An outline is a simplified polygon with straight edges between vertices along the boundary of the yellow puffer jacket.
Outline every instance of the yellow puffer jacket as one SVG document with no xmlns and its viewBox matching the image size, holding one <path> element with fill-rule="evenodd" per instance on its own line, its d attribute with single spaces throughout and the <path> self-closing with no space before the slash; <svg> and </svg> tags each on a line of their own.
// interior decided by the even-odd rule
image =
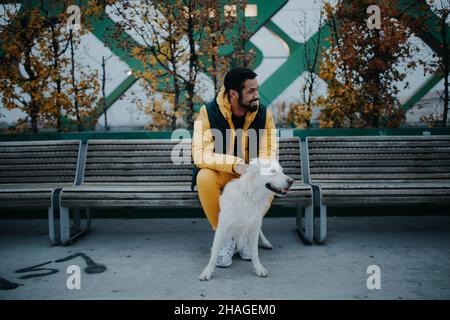
<svg viewBox="0 0 450 320">
<path fill-rule="evenodd" d="M 208 168 L 219 171 L 231 173 L 235 173 L 235 167 L 240 158 L 234 156 L 235 129 L 232 120 L 232 116 L 231 105 L 225 92 L 225 88 L 222 87 L 216 99 L 218 105 L 221 112 L 227 121 L 231 129 L 230 142 L 226 155 L 220 154 L 214 152 L 214 142 L 208 117 L 206 106 L 202 106 L 198 116 L 194 124 L 194 130 L 192 142 L 192 153 L 194 162 L 198 168 Z M 276 159 L 277 146 L 276 129 L 272 114 L 268 109 L 266 112 L 265 134 L 260 138 L 259 147 L 259 158 Z M 245 157 L 244 161 L 248 163 L 249 151 L 246 145 L 247 130 L 254 119 L 257 112 L 247 112 L 243 128 L 242 150 Z"/>
</svg>

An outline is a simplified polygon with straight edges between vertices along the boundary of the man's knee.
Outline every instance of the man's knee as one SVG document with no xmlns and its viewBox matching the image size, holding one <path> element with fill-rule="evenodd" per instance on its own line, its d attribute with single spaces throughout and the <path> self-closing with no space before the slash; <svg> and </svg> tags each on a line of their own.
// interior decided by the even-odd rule
<svg viewBox="0 0 450 320">
<path fill-rule="evenodd" d="M 205 169 L 200 169 L 197 176 L 197 182 L 198 188 L 202 188 L 204 186 L 208 187 L 212 185 L 216 184 L 217 174 L 215 171 L 207 168 L 203 168 Z"/>
</svg>

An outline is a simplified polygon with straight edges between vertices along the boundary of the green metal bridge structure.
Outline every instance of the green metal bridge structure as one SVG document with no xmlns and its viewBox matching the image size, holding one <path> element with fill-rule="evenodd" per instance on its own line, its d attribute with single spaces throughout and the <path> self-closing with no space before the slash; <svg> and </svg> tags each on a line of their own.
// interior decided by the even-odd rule
<svg viewBox="0 0 450 320">
<path fill-rule="evenodd" d="M 246 17 L 247 29 L 253 36 L 260 28 L 264 27 L 277 36 L 286 44 L 289 50 L 289 55 L 285 62 L 278 67 L 260 86 L 261 103 L 269 106 L 279 95 L 307 69 L 303 59 L 305 50 L 312 50 L 320 33 L 315 33 L 304 43 L 300 43 L 294 40 L 270 19 L 287 4 L 288 0 L 248 0 L 247 4 L 257 5 L 257 17 Z M 128 50 L 117 44 L 122 41 L 140 46 L 128 33 L 122 33 L 117 41 L 110 36 L 115 24 L 105 11 L 100 16 L 90 17 L 92 26 L 92 34 L 102 42 L 118 57 L 129 66 L 130 70 L 144 70 L 140 62 L 133 58 Z M 438 30 L 440 20 L 428 5 L 427 12 L 420 12 L 408 11 L 409 16 L 416 17 L 421 14 L 426 14 L 431 17 L 427 20 L 427 26 L 422 34 L 416 35 L 436 53 L 442 42 L 441 36 Z M 134 75 L 129 75 L 105 98 L 105 109 L 102 104 L 96 107 L 96 114 L 97 118 L 117 101 L 138 79 Z M 432 89 L 444 76 L 435 73 L 413 93 L 402 105 L 405 111 L 412 107 Z M 0 1 L 0 3 L 21 3 L 20 11 L 27 11 L 41 3 L 37 0 L 28 1 Z M 326 39 L 330 36 L 330 31 L 326 23 L 321 30 L 320 47 L 325 51 L 329 46 Z M 256 55 L 254 70 L 260 65 L 263 59 L 263 53 L 249 40 L 246 48 L 255 50 Z M 56 1 L 44 0 L 44 5 L 53 10 L 55 14 L 62 12 Z M 407 8 L 413 2 L 420 1 L 426 3 L 425 0 L 400 0 L 400 7 Z M 89 5 L 89 0 L 74 0 L 74 4 L 81 7 Z M 220 51 L 224 54 L 230 53 L 229 49 Z M 450 29 L 446 32 L 450 39 Z M 227 0 L 221 0 L 226 6 Z M 0 56 L 2 51 L 0 42 Z M 90 130 L 94 128 L 84 128 Z"/>
</svg>

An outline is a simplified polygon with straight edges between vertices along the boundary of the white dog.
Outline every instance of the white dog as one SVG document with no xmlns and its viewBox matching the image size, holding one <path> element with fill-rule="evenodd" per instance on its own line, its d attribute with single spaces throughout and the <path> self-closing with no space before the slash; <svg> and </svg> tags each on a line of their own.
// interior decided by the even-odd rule
<svg viewBox="0 0 450 320">
<path fill-rule="evenodd" d="M 199 280 L 209 280 L 214 270 L 216 260 L 222 247 L 227 240 L 235 239 L 239 251 L 248 243 L 251 253 L 252 261 L 255 273 L 259 276 L 264 277 L 268 276 L 268 272 L 260 262 L 258 254 L 258 237 L 260 236 L 262 246 L 269 249 L 272 247 L 261 231 L 261 227 L 263 216 L 267 211 L 270 205 L 270 200 L 273 194 L 280 196 L 285 196 L 294 182 L 292 178 L 284 174 L 281 167 L 277 161 L 273 161 L 262 159 L 253 159 L 250 164 L 246 172 L 240 177 L 229 182 L 225 187 L 219 201 L 221 210 L 220 211 L 218 225 L 215 235 L 209 263 L 199 277 Z"/>
</svg>

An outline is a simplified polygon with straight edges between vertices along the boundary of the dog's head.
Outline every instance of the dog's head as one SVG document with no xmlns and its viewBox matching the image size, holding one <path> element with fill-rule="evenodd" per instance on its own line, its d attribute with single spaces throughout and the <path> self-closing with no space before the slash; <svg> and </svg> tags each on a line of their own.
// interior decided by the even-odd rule
<svg viewBox="0 0 450 320">
<path fill-rule="evenodd" d="M 283 169 L 277 161 L 257 158 L 251 160 L 246 174 L 250 176 L 256 183 L 264 185 L 266 189 L 274 193 L 278 196 L 284 196 L 288 193 L 290 188 L 294 182 L 292 178 L 283 173 Z"/>
</svg>

